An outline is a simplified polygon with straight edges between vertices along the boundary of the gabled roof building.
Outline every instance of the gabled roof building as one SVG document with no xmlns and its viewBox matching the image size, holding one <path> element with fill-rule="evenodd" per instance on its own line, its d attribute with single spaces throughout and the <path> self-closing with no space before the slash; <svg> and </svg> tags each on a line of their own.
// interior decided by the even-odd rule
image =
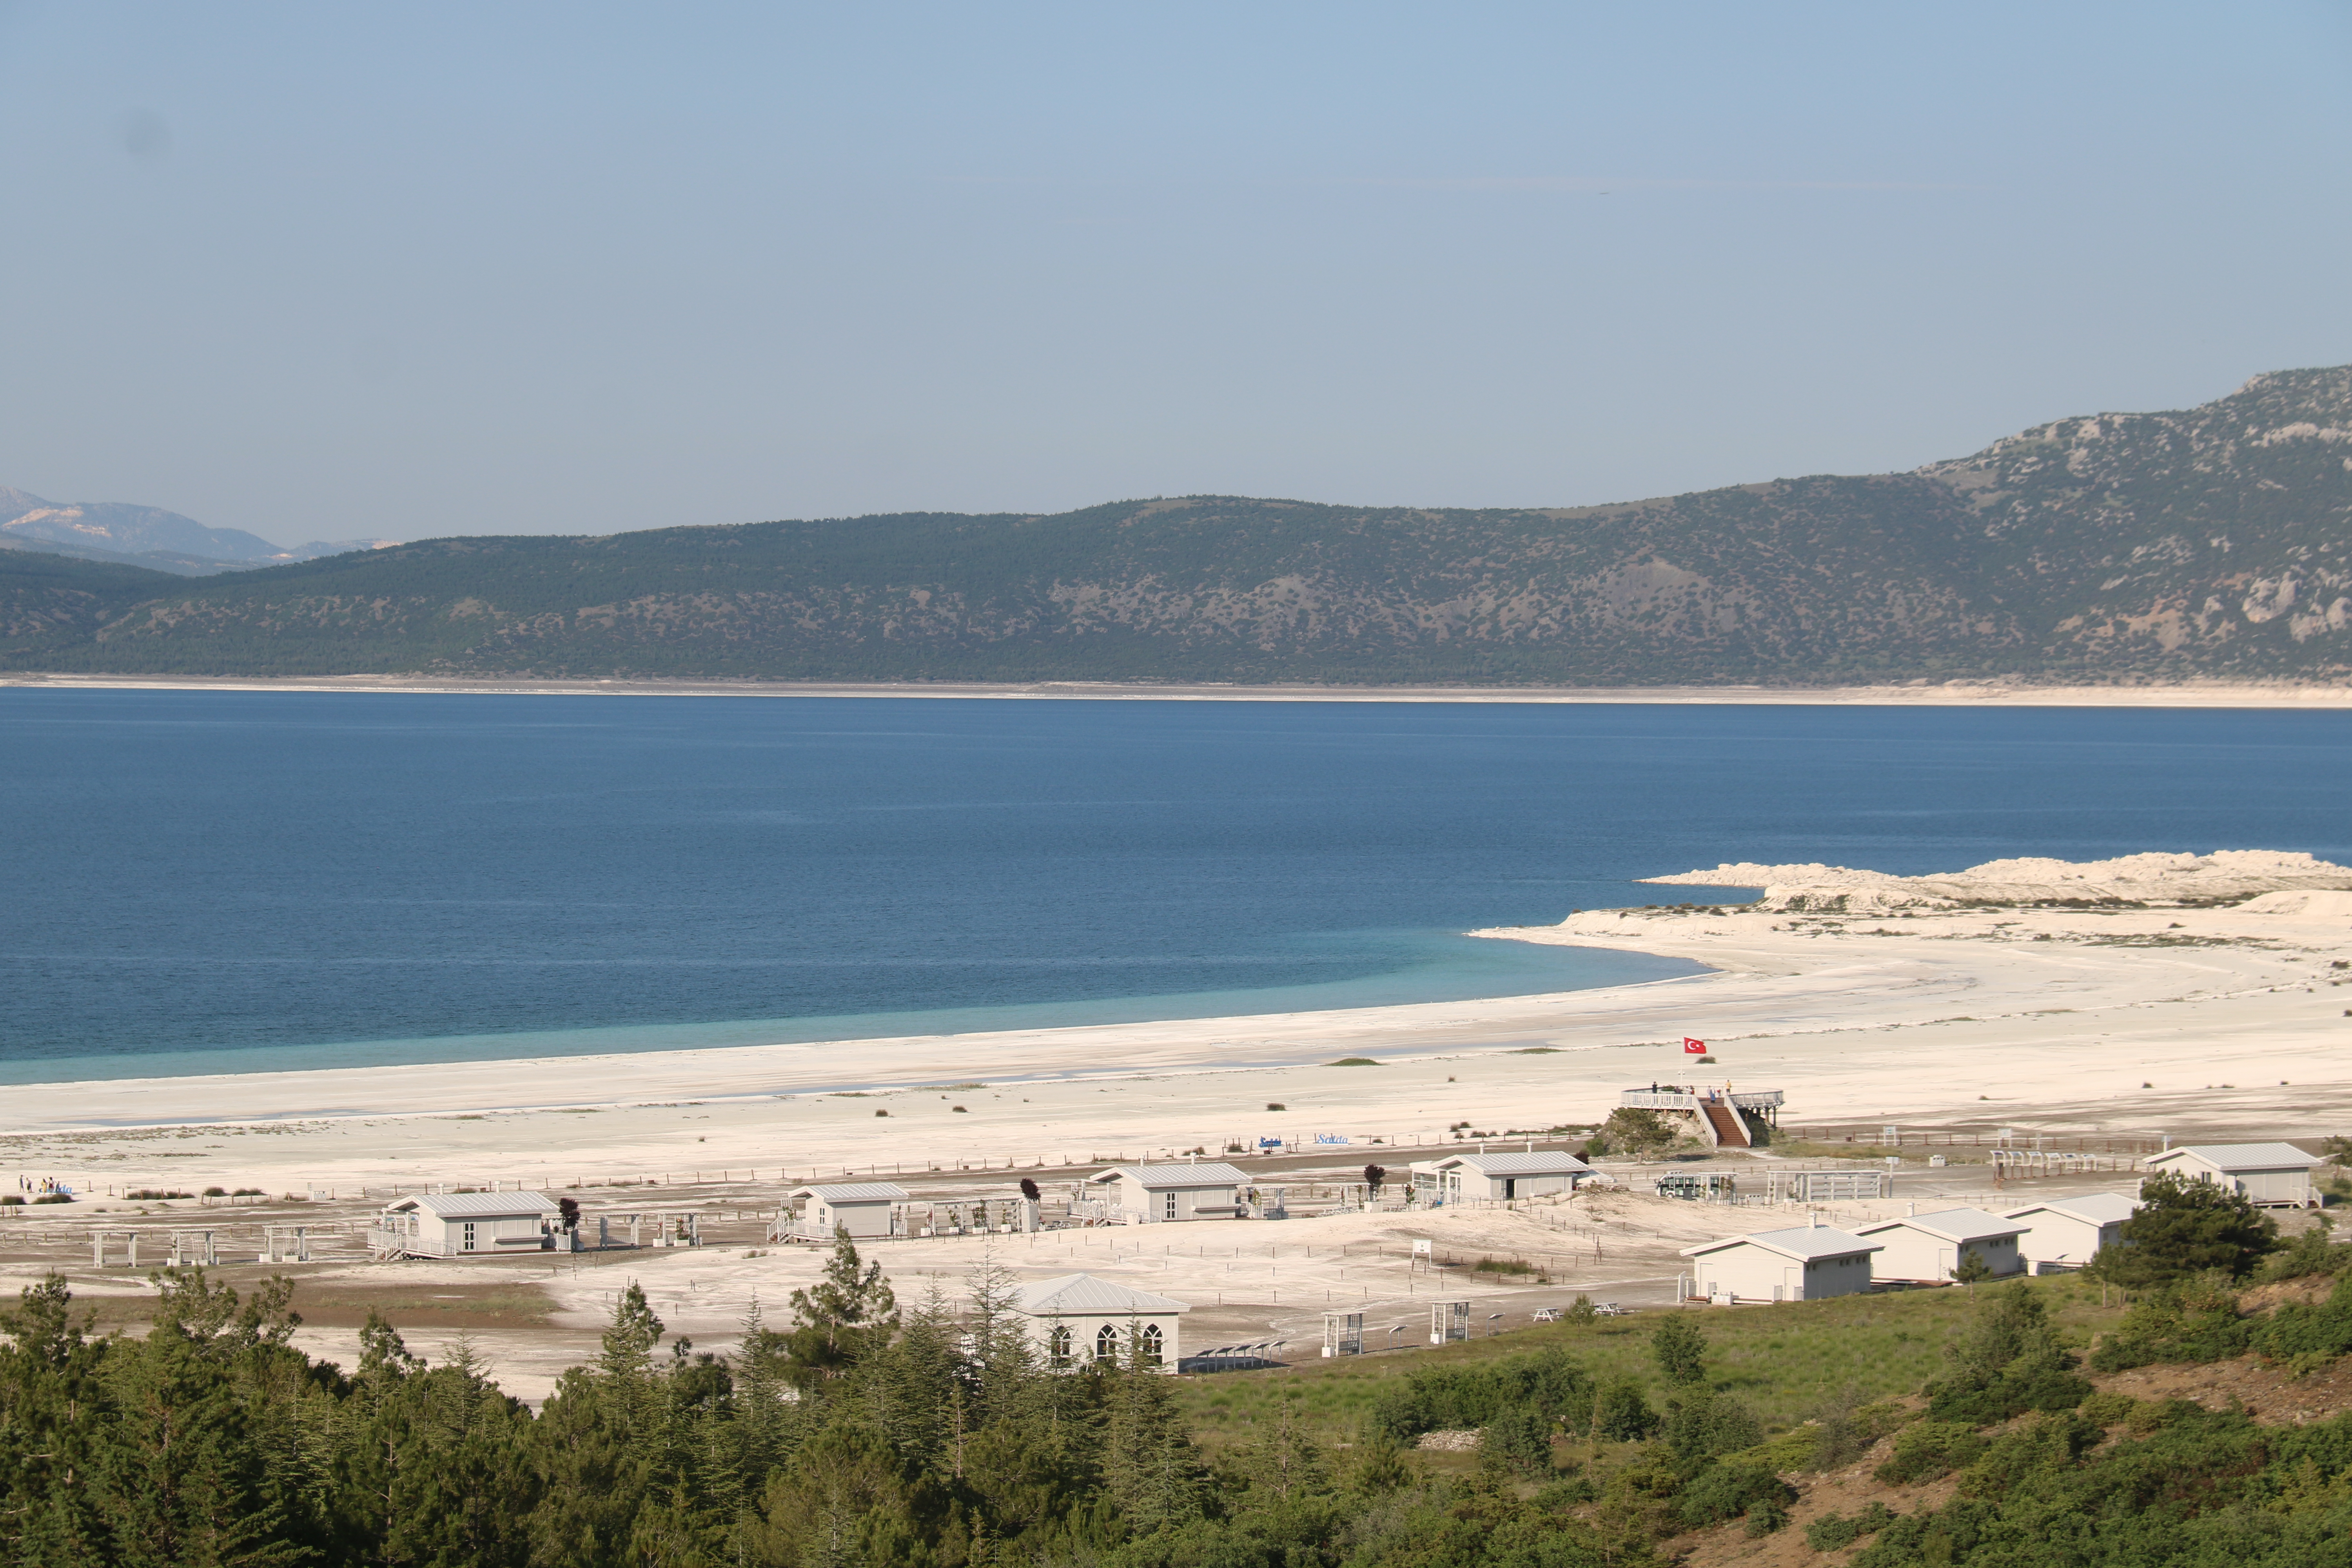
<svg viewBox="0 0 2352 1568">
<path fill-rule="evenodd" d="M 1817 1300 L 1868 1290 L 1874 1280 L 1873 1258 L 1882 1245 L 1834 1227 L 1814 1225 L 1721 1238 L 1681 1250 L 1692 1261 L 1691 1295 L 1719 1304 Z"/>
<path fill-rule="evenodd" d="M 1952 1282 L 1954 1273 L 1970 1255 L 1980 1258 L 1990 1270 L 1990 1278 L 2003 1278 L 2025 1272 L 2017 1240 L 2028 1228 L 2025 1225 L 1971 1207 L 1960 1207 L 1857 1226 L 1856 1236 L 1880 1244 L 1881 1253 L 1873 1260 L 1874 1283 L 1941 1284 Z"/>
<path fill-rule="evenodd" d="M 2309 1173 L 2322 1161 L 2288 1142 L 2270 1142 L 2181 1146 L 2145 1159 L 2142 1163 L 2150 1170 L 2169 1171 L 2184 1177 L 2215 1183 L 2241 1194 L 2258 1206 L 2317 1207 Z"/>
<path fill-rule="evenodd" d="M 1042 1363 L 1054 1371 L 1075 1371 L 1090 1363 L 1129 1364 L 1173 1374 L 1180 1358 L 1179 1317 L 1190 1309 L 1186 1303 L 1077 1272 L 1023 1286 L 1014 1307 L 1028 1321 L 1030 1335 Z"/>
</svg>

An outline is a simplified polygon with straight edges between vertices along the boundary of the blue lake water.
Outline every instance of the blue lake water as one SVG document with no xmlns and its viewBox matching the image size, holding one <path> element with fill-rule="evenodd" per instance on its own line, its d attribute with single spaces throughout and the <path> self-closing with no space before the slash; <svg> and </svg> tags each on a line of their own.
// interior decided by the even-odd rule
<svg viewBox="0 0 2352 1568">
<path fill-rule="evenodd" d="M 1827 860 L 1913 874 L 2028 853 L 2084 859 L 2147 849 L 2284 848 L 2352 861 L 2352 714 L 2214 711 L 262 694 L 0 689 L 0 1081 L 634 1050 L 1531 994 L 1690 973 L 1679 961 L 1465 939 L 1470 927 L 1556 921 L 1571 910 L 1704 896 L 1630 880 L 1733 859 Z"/>
</svg>

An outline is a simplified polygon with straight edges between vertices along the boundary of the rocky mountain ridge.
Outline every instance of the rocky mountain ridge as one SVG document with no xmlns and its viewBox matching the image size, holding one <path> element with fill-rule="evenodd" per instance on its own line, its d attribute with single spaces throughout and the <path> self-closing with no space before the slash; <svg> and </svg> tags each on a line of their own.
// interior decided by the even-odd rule
<svg viewBox="0 0 2352 1568">
<path fill-rule="evenodd" d="M 1805 685 L 1997 677 L 2063 681 L 2341 680 L 2352 664 L 2352 366 L 2269 374 L 2198 409 L 2063 418 L 1906 474 L 1808 477 L 1599 507 L 1472 510 L 1344 507 L 1234 497 L 1157 498 L 1050 515 L 932 513 L 649 530 L 599 537 L 458 536 L 152 588 L 13 580 L 0 667 L 232 674 L 408 673 L 557 677 L 1534 684 L 1754 683 Z"/>
</svg>

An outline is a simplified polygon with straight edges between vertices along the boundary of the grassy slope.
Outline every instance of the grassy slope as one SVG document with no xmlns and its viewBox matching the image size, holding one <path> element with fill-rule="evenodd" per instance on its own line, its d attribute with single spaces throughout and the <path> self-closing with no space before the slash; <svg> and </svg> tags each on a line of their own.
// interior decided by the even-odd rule
<svg viewBox="0 0 2352 1568">
<path fill-rule="evenodd" d="M 1685 1310 L 1711 1341 L 1707 1363 L 1711 1387 L 1739 1396 L 1771 1429 L 1791 1426 L 1849 1389 L 1864 1401 L 1914 1393 L 1944 1371 L 1943 1347 L 1975 1310 L 1975 1298 L 1964 1289 L 1902 1291 L 1769 1307 Z M 1472 1343 L 1308 1363 L 1286 1372 L 1223 1373 L 1182 1380 L 1181 1401 L 1204 1444 L 1214 1447 L 1249 1442 L 1255 1424 L 1289 1392 L 1295 1418 L 1307 1423 L 1318 1442 L 1351 1442 L 1380 1386 L 1425 1367 L 1464 1365 L 1559 1344 L 1598 1377 L 1630 1375 L 1647 1383 L 1653 1404 L 1663 1403 L 1666 1391 L 1648 1356 L 1649 1334 L 1667 1313 L 1654 1310 L 1584 1325 L 1538 1325 Z M 2122 1306 L 2101 1307 L 2099 1289 L 2069 1277 L 2033 1280 L 2071 1337 L 2083 1340 L 2121 1320 Z"/>
</svg>

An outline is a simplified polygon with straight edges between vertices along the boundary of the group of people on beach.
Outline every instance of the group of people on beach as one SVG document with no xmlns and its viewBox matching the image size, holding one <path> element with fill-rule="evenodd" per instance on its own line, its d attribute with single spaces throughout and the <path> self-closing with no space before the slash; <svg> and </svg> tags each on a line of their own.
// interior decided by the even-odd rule
<svg viewBox="0 0 2352 1568">
<path fill-rule="evenodd" d="M 31 1177 L 20 1174 L 18 1184 L 20 1192 L 49 1194 L 68 1191 L 65 1185 L 53 1177 Z"/>
</svg>

